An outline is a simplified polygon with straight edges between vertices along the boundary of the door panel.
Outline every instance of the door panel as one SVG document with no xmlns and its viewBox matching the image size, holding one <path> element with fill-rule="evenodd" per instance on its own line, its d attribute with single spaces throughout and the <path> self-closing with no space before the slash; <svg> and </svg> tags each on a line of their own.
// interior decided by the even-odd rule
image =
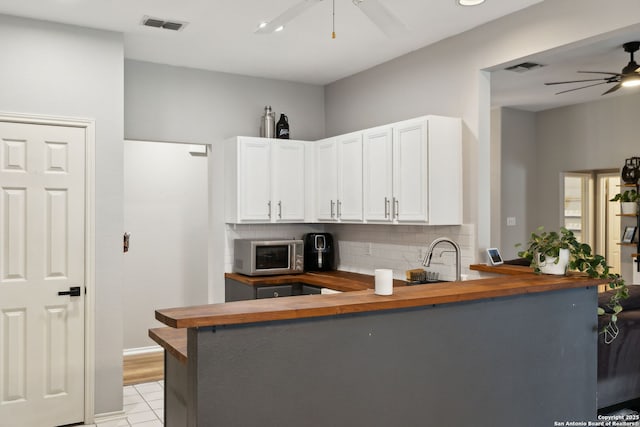
<svg viewBox="0 0 640 427">
<path fill-rule="evenodd" d="M 368 221 L 384 221 L 389 222 L 393 219 L 391 216 L 392 186 L 392 127 L 387 127 L 369 131 L 365 133 L 363 145 L 364 155 L 364 219 Z"/>
<path fill-rule="evenodd" d="M 305 161 L 305 147 L 302 142 L 290 141 L 275 142 L 272 147 L 273 163 L 273 188 L 272 211 L 276 221 L 304 221 L 305 217 L 305 175 L 304 171 Z"/>
<path fill-rule="evenodd" d="M 240 143 L 240 171 L 241 176 L 239 176 L 240 218 L 247 221 L 265 222 L 269 222 L 273 211 L 274 207 L 270 205 L 270 183 L 271 179 L 270 160 L 270 147 L 267 141 L 248 138 Z"/>
<path fill-rule="evenodd" d="M 85 129 L 81 128 L 0 122 L 0 249 L 0 344 L 0 420 L 7 425 L 51 426 L 81 422 L 84 417 L 84 292 L 78 297 L 62 296 L 57 294 L 74 286 L 85 287 L 85 213 Z"/>
<path fill-rule="evenodd" d="M 337 190 L 338 186 L 337 171 L 338 153 L 336 139 L 329 139 L 318 142 L 316 146 L 316 203 L 318 220 L 323 221 L 336 221 L 335 204 L 337 200 Z"/>
<path fill-rule="evenodd" d="M 394 175 L 393 190 L 396 207 L 395 214 L 398 222 L 424 222 L 428 221 L 427 208 L 428 191 L 427 174 L 428 159 L 427 154 L 427 127 L 425 119 L 404 123 L 394 130 L 394 149 L 393 156 L 394 166 L 393 170 Z"/>
<path fill-rule="evenodd" d="M 338 145 L 339 149 L 338 160 L 339 164 L 338 169 L 338 203 L 336 210 L 339 219 L 343 221 L 362 221 L 363 216 L 362 157 L 362 133 L 355 133 L 338 138 Z"/>
</svg>

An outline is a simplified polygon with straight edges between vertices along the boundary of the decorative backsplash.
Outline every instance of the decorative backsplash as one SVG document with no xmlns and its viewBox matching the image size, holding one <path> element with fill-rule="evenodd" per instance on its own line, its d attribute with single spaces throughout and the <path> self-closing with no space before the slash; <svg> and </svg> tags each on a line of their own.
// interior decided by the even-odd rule
<svg viewBox="0 0 640 427">
<path fill-rule="evenodd" d="M 447 237 L 457 242 L 461 249 L 462 273 L 472 277 L 479 276 L 476 272 L 469 271 L 469 265 L 475 262 L 475 229 L 474 225 L 448 226 L 372 225 L 329 224 L 325 226 L 325 231 L 332 233 L 338 244 L 338 269 L 372 275 L 376 268 L 387 268 L 393 270 L 394 278 L 404 279 L 406 270 L 422 267 L 421 263 L 427 248 L 432 241 L 440 237 Z M 451 246 L 446 243 L 436 246 L 428 271 L 438 272 L 442 280 L 455 280 L 455 255 Z"/>
<path fill-rule="evenodd" d="M 233 254 L 233 240 L 241 238 L 301 238 L 304 234 L 312 232 L 331 232 L 337 242 L 337 269 L 367 274 L 372 274 L 376 268 L 387 268 L 393 270 L 394 278 L 404 279 L 406 270 L 420 268 L 422 259 L 429 244 L 438 237 L 448 237 L 457 242 L 461 249 L 462 274 L 477 278 L 477 273 L 469 270 L 469 265 L 476 262 L 473 256 L 477 253 L 475 245 L 475 226 L 471 224 L 456 226 L 427 226 L 360 224 L 262 224 L 258 225 L 226 225 L 225 272 L 232 271 Z M 436 246 L 429 271 L 439 272 L 441 280 L 455 280 L 455 256 L 450 245 L 443 244 Z"/>
</svg>

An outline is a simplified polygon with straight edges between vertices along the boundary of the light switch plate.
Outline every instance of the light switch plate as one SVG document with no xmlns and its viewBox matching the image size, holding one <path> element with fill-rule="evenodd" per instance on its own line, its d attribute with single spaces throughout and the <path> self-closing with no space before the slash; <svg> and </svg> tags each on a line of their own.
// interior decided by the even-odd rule
<svg viewBox="0 0 640 427">
<path fill-rule="evenodd" d="M 516 217 L 507 217 L 507 226 L 516 226 Z"/>
</svg>

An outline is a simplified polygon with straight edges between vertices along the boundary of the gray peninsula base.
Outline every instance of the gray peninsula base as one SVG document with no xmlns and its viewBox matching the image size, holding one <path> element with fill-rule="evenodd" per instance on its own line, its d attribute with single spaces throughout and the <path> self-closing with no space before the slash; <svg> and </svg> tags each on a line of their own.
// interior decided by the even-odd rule
<svg viewBox="0 0 640 427">
<path fill-rule="evenodd" d="M 553 426 L 555 422 L 595 420 L 596 415 L 597 331 L 596 288 L 590 287 L 423 307 L 233 326 L 194 328 L 188 330 L 188 362 L 183 365 L 166 352 L 166 427 L 214 427 L 251 426 L 298 427 L 355 426 L 540 427 Z"/>
</svg>

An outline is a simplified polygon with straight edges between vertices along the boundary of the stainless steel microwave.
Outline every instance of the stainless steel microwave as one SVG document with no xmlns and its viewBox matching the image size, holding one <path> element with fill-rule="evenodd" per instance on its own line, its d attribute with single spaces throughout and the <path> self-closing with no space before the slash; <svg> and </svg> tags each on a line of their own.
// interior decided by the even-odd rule
<svg viewBox="0 0 640 427">
<path fill-rule="evenodd" d="M 234 242 L 234 255 L 233 272 L 251 276 L 269 275 L 292 274 L 303 273 L 304 269 L 304 253 L 302 240 L 270 240 L 236 239 Z"/>
</svg>

